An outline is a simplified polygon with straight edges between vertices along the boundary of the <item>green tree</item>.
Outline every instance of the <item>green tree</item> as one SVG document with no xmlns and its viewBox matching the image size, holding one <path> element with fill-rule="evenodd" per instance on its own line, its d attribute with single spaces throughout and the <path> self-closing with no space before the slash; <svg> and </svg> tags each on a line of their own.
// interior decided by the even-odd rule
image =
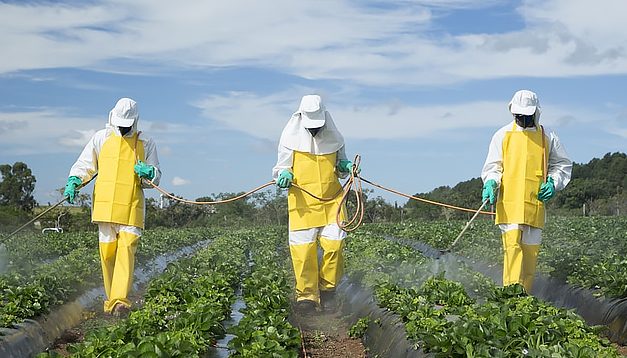
<svg viewBox="0 0 627 358">
<path fill-rule="evenodd" d="M 26 211 L 32 210 L 37 204 L 32 194 L 35 187 L 36 178 L 26 164 L 22 162 L 17 162 L 12 166 L 8 164 L 0 165 L 0 173 L 2 176 L 2 180 L 0 183 L 0 205 L 13 206 Z"/>
<path fill-rule="evenodd" d="M 625 201 L 627 182 L 627 153 L 606 153 L 601 159 L 595 158 L 584 164 L 573 163 L 572 177 L 570 182 L 565 189 L 557 193 L 555 198 L 547 203 L 549 210 L 558 209 L 565 214 L 579 214 L 584 203 L 588 215 L 625 215 L 627 210 Z M 474 178 L 467 181 L 461 182 L 453 187 L 441 186 L 427 193 L 419 193 L 414 196 L 472 209 L 478 208 L 480 204 L 482 182 L 480 178 Z M 405 205 L 408 217 L 425 219 L 458 218 L 468 218 L 471 213 L 448 209 L 414 200 L 409 200 Z"/>
<path fill-rule="evenodd" d="M 172 199 L 167 199 L 168 205 L 162 209 L 157 201 L 153 198 L 146 199 L 146 227 L 184 227 L 197 226 L 206 215 L 206 211 L 210 206 L 202 206 L 185 203 Z M 204 198 L 199 198 L 195 201 L 210 201 L 210 199 Z M 179 199 L 180 197 L 170 193 Z"/>
<path fill-rule="evenodd" d="M 442 207 L 416 200 L 408 200 L 405 207 L 410 218 L 419 219 L 417 218 L 426 219 L 439 219 L 444 213 Z M 447 186 L 441 186 L 428 193 L 418 193 L 413 196 L 438 202 L 449 203 L 452 196 L 452 189 Z"/>
<path fill-rule="evenodd" d="M 280 225 L 288 223 L 287 197 L 286 194 L 288 191 L 274 187 L 274 192 L 271 190 L 266 190 L 252 194 L 251 196 L 251 200 L 256 208 L 255 221 L 262 224 L 273 224 Z"/>
<path fill-rule="evenodd" d="M 255 213 L 255 206 L 250 197 L 246 197 L 235 201 L 219 204 L 216 208 L 217 217 L 219 217 L 226 222 L 237 221 L 250 222 Z M 240 195 L 244 192 L 236 193 L 230 193 L 226 193 L 212 194 L 213 201 L 226 200 Z"/>
</svg>

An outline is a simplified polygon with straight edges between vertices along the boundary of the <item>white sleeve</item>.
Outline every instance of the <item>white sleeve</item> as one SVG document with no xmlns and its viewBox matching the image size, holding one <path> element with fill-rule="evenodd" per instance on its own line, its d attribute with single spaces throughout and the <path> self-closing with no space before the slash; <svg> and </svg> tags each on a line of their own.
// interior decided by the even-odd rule
<svg viewBox="0 0 627 358">
<path fill-rule="evenodd" d="M 144 142 L 145 163 L 154 167 L 155 169 L 155 176 L 152 180 L 155 185 L 159 185 L 161 176 L 161 172 L 155 142 L 151 138 L 147 138 Z M 153 187 L 147 184 L 146 185 L 142 185 L 142 187 L 147 188 L 151 188 Z"/>
<path fill-rule="evenodd" d="M 283 146 L 279 145 L 278 150 L 278 159 L 276 164 L 272 170 L 272 176 L 273 180 L 277 179 L 279 174 L 283 169 L 287 169 L 291 170 L 293 163 L 293 151 Z"/>
<path fill-rule="evenodd" d="M 345 152 L 345 146 L 342 146 L 337 152 L 337 157 L 336 164 L 340 162 L 342 160 L 348 160 L 347 156 Z"/>
<path fill-rule="evenodd" d="M 569 158 L 557 135 L 552 131 L 548 130 L 548 135 L 550 143 L 548 163 L 548 174 L 553 180 L 555 185 L 555 189 L 559 191 L 566 187 L 566 185 L 570 182 L 572 170 L 572 162 Z"/>
<path fill-rule="evenodd" d="M 336 156 L 336 160 L 335 171 L 340 179 L 344 179 L 349 176 L 350 173 L 346 172 L 340 172 L 337 168 L 338 165 L 341 160 L 348 160 L 348 159 L 345 152 L 345 146 L 342 146 L 338 151 Z"/>
<path fill-rule="evenodd" d="M 94 177 L 98 171 L 98 155 L 102 146 L 103 141 L 101 137 L 103 137 L 103 131 L 100 131 L 95 133 L 86 145 L 76 161 L 70 169 L 69 176 L 75 176 L 81 179 L 82 183 L 86 183 Z"/>
<path fill-rule="evenodd" d="M 489 180 L 495 180 L 498 186 L 500 186 L 503 171 L 502 162 L 503 164 L 502 149 L 505 131 L 499 130 L 493 136 L 490 143 L 487 156 L 482 170 L 481 177 L 484 183 Z"/>
</svg>

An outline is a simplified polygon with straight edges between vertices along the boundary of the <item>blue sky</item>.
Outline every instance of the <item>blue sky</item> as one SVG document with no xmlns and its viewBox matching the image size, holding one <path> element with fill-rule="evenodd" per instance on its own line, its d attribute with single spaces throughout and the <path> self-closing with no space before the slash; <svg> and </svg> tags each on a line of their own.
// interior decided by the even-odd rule
<svg viewBox="0 0 627 358">
<path fill-rule="evenodd" d="M 616 0 L 587 1 L 579 0 L 487 1 L 452 0 L 356 1 L 271 1 L 191 1 L 183 3 L 162 0 L 116 1 L 10 1 L 0 2 L 0 163 L 26 162 L 37 178 L 35 198 L 43 204 L 61 199 L 55 189 L 64 186 L 69 170 L 91 135 L 105 125 L 108 113 L 119 97 L 131 97 L 139 103 L 140 129 L 156 140 L 163 174 L 161 187 L 189 199 L 216 193 L 246 191 L 270 180 L 280 132 L 304 94 L 321 94 L 340 131 L 345 135 L 347 156 L 361 155 L 363 177 L 411 195 L 479 176 L 492 133 L 512 119 L 506 108 L 513 93 L 522 88 L 537 92 L 543 109 L 541 123 L 556 131 L 572 159 L 580 164 L 610 152 L 627 150 L 627 22 L 627 2 Z M 376 189 L 375 194 L 402 205 L 406 200 Z"/>
</svg>

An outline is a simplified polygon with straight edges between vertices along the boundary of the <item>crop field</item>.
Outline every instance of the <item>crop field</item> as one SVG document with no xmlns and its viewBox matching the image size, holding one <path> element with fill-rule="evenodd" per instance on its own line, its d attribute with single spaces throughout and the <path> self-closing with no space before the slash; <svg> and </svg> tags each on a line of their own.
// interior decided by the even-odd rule
<svg viewBox="0 0 627 358">
<path fill-rule="evenodd" d="M 627 298 L 627 217 L 598 217 L 570 218 L 549 218 L 543 233 L 543 239 L 538 261 L 538 270 L 553 277 L 577 286 L 594 290 L 596 295 L 611 298 Z M 399 224 L 368 224 L 368 229 L 373 232 L 420 241 L 439 249 L 447 249 L 466 223 L 461 221 L 417 222 Z M 454 251 L 463 256 L 478 259 L 486 263 L 502 264 L 502 244 L 499 230 L 491 220 L 476 220 L 461 239 Z"/>
<path fill-rule="evenodd" d="M 47 235 L 20 235 L 6 243 L 8 259 L 4 272 L 0 274 L 0 356 L 81 357 L 307 357 L 305 334 L 292 308 L 294 285 L 285 227 L 260 227 L 256 228 L 207 228 L 164 230 L 146 230 L 137 252 L 137 267 L 151 266 L 158 258 L 186 248 L 192 248 L 149 279 L 135 294 L 139 296 L 128 318 L 108 319 L 93 325 L 85 312 L 101 305 L 101 298 L 86 294 L 102 286 L 96 233 L 70 233 Z M 345 281 L 367 293 L 359 301 L 346 304 L 352 298 L 348 292 L 338 289 L 341 313 L 346 317 L 345 334 L 368 345 L 373 331 L 387 325 L 399 331 L 414 356 L 458 357 L 620 357 L 625 348 L 608 340 L 607 327 L 590 325 L 573 309 L 564 309 L 525 293 L 520 286 L 499 287 L 497 283 L 462 262 L 445 265 L 390 237 L 418 240 L 437 248 L 447 248 L 465 223 L 452 221 L 396 224 L 369 224 L 350 234 L 345 244 Z M 555 219 L 546 228 L 540 260 L 542 274 L 591 290 L 598 300 L 625 298 L 627 276 L 625 219 L 608 218 L 577 220 Z M 493 264 L 500 264 L 500 235 L 491 223 L 486 220 L 477 222 L 465 234 L 455 252 Z M 70 305 L 78 306 L 80 320 L 59 327 L 59 332 L 35 332 L 27 328 L 38 325 L 44 327 Z M 53 342 L 66 330 L 76 329 L 80 325 L 81 337 L 57 350 Z M 360 305 L 371 305 L 391 318 L 394 323 L 355 313 Z M 374 353 L 378 347 L 366 347 Z M 325 332 L 315 332 L 318 338 Z"/>
</svg>

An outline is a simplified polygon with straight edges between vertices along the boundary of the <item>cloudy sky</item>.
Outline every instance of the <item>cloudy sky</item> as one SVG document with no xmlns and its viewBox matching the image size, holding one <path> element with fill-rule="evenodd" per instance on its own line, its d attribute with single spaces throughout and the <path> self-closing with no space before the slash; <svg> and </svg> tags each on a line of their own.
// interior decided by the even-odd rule
<svg viewBox="0 0 627 358">
<path fill-rule="evenodd" d="M 0 164 L 24 161 L 37 176 L 36 199 L 43 204 L 61 199 L 55 189 L 64 186 L 68 171 L 91 135 L 105 125 L 109 111 L 120 97 L 131 97 L 140 104 L 140 129 L 156 140 L 163 173 L 162 188 L 190 199 L 214 193 L 246 191 L 270 180 L 282 127 L 297 108 L 302 94 L 321 94 L 340 131 L 345 135 L 347 156 L 361 155 L 363 177 L 411 195 L 479 176 L 492 133 L 512 119 L 506 108 L 513 93 L 521 88 L 536 91 L 543 107 L 542 124 L 556 131 L 574 162 L 585 163 L 608 152 L 627 151 L 627 3 L 623 0 L 550 0 L 504 1 L 487 0 L 319 1 L 221 1 L 111 0 L 23 1 L 0 2 Z M 403 198 L 375 190 L 389 202 L 405 203 Z"/>
</svg>

